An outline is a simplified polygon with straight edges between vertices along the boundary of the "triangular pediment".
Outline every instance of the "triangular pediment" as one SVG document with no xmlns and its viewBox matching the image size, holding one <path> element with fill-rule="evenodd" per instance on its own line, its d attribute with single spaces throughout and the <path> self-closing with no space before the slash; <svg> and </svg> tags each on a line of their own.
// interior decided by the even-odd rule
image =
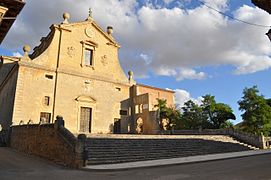
<svg viewBox="0 0 271 180">
<path fill-rule="evenodd" d="M 83 95 L 78 96 L 75 100 L 81 102 L 87 102 L 92 103 L 96 103 L 96 100 L 93 98 L 89 96 Z"/>
<path fill-rule="evenodd" d="M 109 40 L 109 44 L 117 47 L 120 48 L 120 46 L 113 37 L 108 34 L 93 20 L 89 21 L 88 20 L 80 22 L 75 22 L 67 24 L 62 24 L 62 27 L 80 26 L 83 26 L 87 24 L 91 24 L 92 27 L 95 28 L 96 31 L 100 33 L 108 40 Z"/>
</svg>

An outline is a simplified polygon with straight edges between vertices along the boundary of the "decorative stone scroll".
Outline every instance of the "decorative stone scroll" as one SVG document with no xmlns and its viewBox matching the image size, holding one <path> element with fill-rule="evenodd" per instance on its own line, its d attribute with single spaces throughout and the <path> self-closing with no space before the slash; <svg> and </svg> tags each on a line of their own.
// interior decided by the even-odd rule
<svg viewBox="0 0 271 180">
<path fill-rule="evenodd" d="M 67 48 L 67 53 L 69 56 L 69 57 L 73 58 L 75 55 L 75 48 L 72 46 L 71 46 Z"/>
<path fill-rule="evenodd" d="M 104 66 L 108 64 L 107 56 L 106 55 L 102 55 L 104 56 L 101 56 L 101 61 Z"/>
</svg>

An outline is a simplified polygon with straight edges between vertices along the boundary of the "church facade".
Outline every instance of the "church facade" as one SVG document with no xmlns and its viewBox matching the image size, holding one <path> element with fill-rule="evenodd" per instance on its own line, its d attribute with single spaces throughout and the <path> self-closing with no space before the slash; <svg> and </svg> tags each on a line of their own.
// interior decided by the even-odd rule
<svg viewBox="0 0 271 180">
<path fill-rule="evenodd" d="M 166 99 L 169 106 L 174 106 L 174 93 L 173 91 L 137 84 L 133 79 L 133 75 L 132 71 L 128 71 L 127 77 L 123 71 L 119 62 L 118 53 L 119 45 L 112 36 L 113 28 L 109 26 L 105 32 L 90 16 L 84 21 L 72 23 L 69 22 L 69 13 L 63 13 L 64 21 L 60 24 L 51 26 L 49 34 L 41 39 L 40 45 L 34 48 L 32 54 L 29 54 L 30 50 L 29 46 L 24 46 L 24 56 L 20 58 L 3 56 L 0 57 L 0 123 L 2 128 L 6 129 L 12 125 L 31 123 L 52 123 L 56 116 L 61 115 L 65 120 L 65 126 L 72 132 L 76 134 L 81 133 L 142 133 L 149 134 L 159 129 L 157 118 L 158 114 L 155 105 L 158 99 Z"/>
</svg>

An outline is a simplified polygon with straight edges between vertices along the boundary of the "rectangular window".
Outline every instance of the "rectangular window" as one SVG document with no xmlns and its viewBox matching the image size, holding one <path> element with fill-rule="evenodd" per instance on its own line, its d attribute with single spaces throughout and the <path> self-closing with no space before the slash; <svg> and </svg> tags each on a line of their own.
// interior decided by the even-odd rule
<svg viewBox="0 0 271 180">
<path fill-rule="evenodd" d="M 48 79 L 53 79 L 53 75 L 46 74 L 45 77 Z"/>
<path fill-rule="evenodd" d="M 131 116 L 132 112 L 132 108 L 130 107 L 129 106 L 128 115 Z"/>
<path fill-rule="evenodd" d="M 44 104 L 45 106 L 49 106 L 50 104 L 50 97 L 49 96 L 45 96 L 44 99 Z"/>
<path fill-rule="evenodd" d="M 138 114 L 139 112 L 139 105 L 135 105 L 135 114 Z"/>
<path fill-rule="evenodd" d="M 85 49 L 84 56 L 85 54 L 84 64 L 87 66 L 92 66 L 93 64 L 93 50 L 89 49 Z"/>
<path fill-rule="evenodd" d="M 51 113 L 43 112 L 41 112 L 40 115 L 40 121 L 43 123 L 50 123 L 51 115 Z"/>
<path fill-rule="evenodd" d="M 114 88 L 118 91 L 121 91 L 121 88 L 120 87 L 116 87 Z"/>
<path fill-rule="evenodd" d="M 85 107 L 81 107 L 80 112 L 80 127 L 79 131 L 82 132 L 90 133 L 91 131 L 91 120 L 92 112 L 92 108 Z"/>
<path fill-rule="evenodd" d="M 120 110 L 120 115 L 128 116 L 126 115 L 128 115 L 128 111 L 126 110 Z"/>
</svg>

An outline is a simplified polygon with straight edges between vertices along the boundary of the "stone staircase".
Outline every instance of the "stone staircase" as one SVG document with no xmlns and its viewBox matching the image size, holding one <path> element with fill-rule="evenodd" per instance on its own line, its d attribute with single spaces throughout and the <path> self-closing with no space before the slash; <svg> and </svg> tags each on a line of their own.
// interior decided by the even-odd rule
<svg viewBox="0 0 271 180">
<path fill-rule="evenodd" d="M 233 152 L 252 150 L 257 149 L 255 148 L 239 142 L 228 136 L 217 135 L 191 135 L 165 136 L 167 135 L 159 136 L 152 136 L 120 135 L 116 136 L 112 135 L 97 135 L 87 138 L 86 147 L 88 158 L 88 165 L 104 164 L 119 163 L 148 160 L 173 158 L 190 156 L 211 154 Z"/>
</svg>

